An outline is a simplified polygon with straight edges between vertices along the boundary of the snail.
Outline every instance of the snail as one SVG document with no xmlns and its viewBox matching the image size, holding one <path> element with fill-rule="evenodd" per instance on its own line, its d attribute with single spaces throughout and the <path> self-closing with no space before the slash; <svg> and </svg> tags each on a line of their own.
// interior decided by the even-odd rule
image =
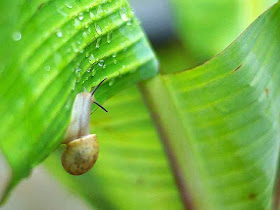
<svg viewBox="0 0 280 210">
<path fill-rule="evenodd" d="M 91 169 L 95 163 L 98 157 L 99 151 L 99 145 L 96 134 L 90 134 L 90 121 L 91 109 L 92 103 L 96 104 L 105 111 L 109 112 L 95 100 L 94 94 L 101 85 L 106 79 L 105 78 L 96 86 L 92 92 L 85 91 L 78 94 L 77 95 L 74 102 L 71 114 L 71 119 L 62 143 L 67 146 L 62 155 L 61 160 L 63 166 L 65 170 L 69 173 L 73 175 L 80 175 L 85 173 Z"/>
</svg>

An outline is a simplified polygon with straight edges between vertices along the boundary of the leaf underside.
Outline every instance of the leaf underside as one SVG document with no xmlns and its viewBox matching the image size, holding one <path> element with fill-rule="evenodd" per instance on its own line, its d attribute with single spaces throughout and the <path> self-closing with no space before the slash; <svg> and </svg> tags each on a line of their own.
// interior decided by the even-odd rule
<svg viewBox="0 0 280 210">
<path fill-rule="evenodd" d="M 141 88 L 152 113 L 157 126 L 161 132 L 161 136 L 165 137 L 170 150 L 174 155 L 180 171 L 197 207 L 201 209 L 270 209 L 277 167 L 279 144 L 279 125 L 280 97 L 279 93 L 280 81 L 280 50 L 279 46 L 280 40 L 280 4 L 279 2 L 259 18 L 232 44 L 224 51 L 216 57 L 203 65 L 191 70 L 171 75 L 164 75 L 143 83 Z"/>
<path fill-rule="evenodd" d="M 95 97 L 102 103 L 108 98 L 126 87 L 140 80 L 149 78 L 157 73 L 157 65 L 154 55 L 138 22 L 126 1 L 122 0 L 85 0 L 81 1 L 77 0 L 35 0 L 18 5 L 18 14 L 14 14 L 17 28 L 11 36 L 14 40 L 13 45 L 14 53 L 9 55 L 15 63 L 9 68 L 5 68 L 0 77 L 0 106 L 2 115 L 0 121 L 2 126 L 0 146 L 13 171 L 13 178 L 7 192 L 24 177 L 28 176 L 32 168 L 46 158 L 61 142 L 69 121 L 72 104 L 77 93 L 84 91 L 84 87 L 88 90 L 106 77 L 107 81 L 100 89 Z"/>
</svg>

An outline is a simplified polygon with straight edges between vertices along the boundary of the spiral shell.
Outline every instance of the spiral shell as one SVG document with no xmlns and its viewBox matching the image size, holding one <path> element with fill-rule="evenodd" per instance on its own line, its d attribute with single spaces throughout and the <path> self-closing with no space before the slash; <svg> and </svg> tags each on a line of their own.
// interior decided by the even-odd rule
<svg viewBox="0 0 280 210">
<path fill-rule="evenodd" d="M 67 148 L 64 151 L 61 158 L 64 169 L 69 173 L 73 175 L 80 175 L 85 173 L 91 169 L 95 163 L 98 157 L 99 151 L 99 146 L 97 138 L 95 134 L 91 134 L 84 137 L 74 140 L 67 144 Z"/>
</svg>

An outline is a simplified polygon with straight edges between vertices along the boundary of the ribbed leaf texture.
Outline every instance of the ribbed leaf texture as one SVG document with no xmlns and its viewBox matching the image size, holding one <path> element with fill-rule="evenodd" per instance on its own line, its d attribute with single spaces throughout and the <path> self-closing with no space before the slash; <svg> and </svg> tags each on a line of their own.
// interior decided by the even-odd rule
<svg viewBox="0 0 280 210">
<path fill-rule="evenodd" d="M 280 57 L 280 32 L 279 28 L 280 16 L 280 4 L 279 2 L 259 18 L 232 44 L 224 51 L 216 57 L 203 65 L 191 70 L 171 75 L 160 76 L 144 83 L 142 89 L 157 126 L 161 132 L 161 136 L 167 141 L 169 150 L 175 157 L 175 162 L 179 167 L 178 171 L 184 178 L 181 183 L 189 188 L 195 205 L 201 209 L 270 209 L 277 168 L 279 145 L 279 122 L 280 100 L 279 88 L 280 80 L 280 67 L 279 63 Z"/>
<path fill-rule="evenodd" d="M 149 78 L 157 73 L 157 64 L 153 53 L 133 13 L 125 0 L 67 0 L 35 0 L 31 1 L 23 1 L 15 6 L 15 13 L 10 18 L 13 23 L 13 32 L 9 37 L 14 39 L 11 45 L 8 40 L 3 49 L 13 49 L 7 55 L 7 60 L 11 59 L 11 65 L 1 64 L 0 88 L 1 126 L 1 137 L 0 146 L 13 171 L 13 176 L 8 191 L 21 179 L 29 174 L 32 168 L 43 160 L 61 143 L 63 135 L 70 119 L 70 113 L 75 96 L 85 88 L 89 91 L 91 87 L 99 83 L 102 79 L 107 78 L 106 83 L 101 87 L 96 96 L 98 101 L 102 102 L 122 89 L 140 80 Z"/>
</svg>

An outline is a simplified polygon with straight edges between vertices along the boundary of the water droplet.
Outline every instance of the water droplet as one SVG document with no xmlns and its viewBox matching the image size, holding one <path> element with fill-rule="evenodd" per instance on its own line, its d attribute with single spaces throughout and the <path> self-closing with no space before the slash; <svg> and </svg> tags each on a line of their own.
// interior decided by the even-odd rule
<svg viewBox="0 0 280 210">
<path fill-rule="evenodd" d="M 95 58 L 93 54 L 91 54 L 89 58 L 89 62 L 92 63 L 93 62 Z"/>
<path fill-rule="evenodd" d="M 89 78 L 90 77 L 86 77 L 85 81 L 86 79 L 86 82 Z"/>
<path fill-rule="evenodd" d="M 104 64 L 103 67 L 104 70 L 106 68 L 106 64 Z"/>
<path fill-rule="evenodd" d="M 75 28 L 78 28 L 80 26 L 81 22 L 77 19 L 76 20 L 75 18 L 74 23 Z"/>
<path fill-rule="evenodd" d="M 122 69 L 125 69 L 126 66 L 124 65 L 122 65 Z"/>
<path fill-rule="evenodd" d="M 87 35 L 87 32 L 83 32 L 83 37 L 87 37 L 88 33 Z"/>
<path fill-rule="evenodd" d="M 75 74 L 79 74 L 80 73 L 82 69 L 78 67 L 77 67 L 75 72 L 77 73 Z"/>
<path fill-rule="evenodd" d="M 110 31 L 107 35 L 107 43 L 110 43 L 111 42 L 112 34 Z"/>
<path fill-rule="evenodd" d="M 128 26 L 132 25 L 132 23 L 130 19 L 128 22 L 127 20 L 127 24 Z"/>
<path fill-rule="evenodd" d="M 91 68 L 90 67 L 87 71 L 89 74 L 91 72 Z"/>
<path fill-rule="evenodd" d="M 94 13 L 91 11 L 90 13 L 90 17 L 92 20 L 95 19 Z"/>
<path fill-rule="evenodd" d="M 109 81 L 109 86 L 112 86 L 114 84 L 115 80 L 114 78 Z"/>
<path fill-rule="evenodd" d="M 98 35 L 102 34 L 102 30 L 100 26 L 96 23 L 95 22 L 95 27 L 97 34 L 100 34 Z"/>
<path fill-rule="evenodd" d="M 89 57 L 89 52 L 86 52 L 85 55 L 86 58 Z"/>
<path fill-rule="evenodd" d="M 100 36 L 98 39 L 97 37 L 96 44 L 96 49 L 99 49 L 100 47 L 100 46 L 102 39 Z"/>
<path fill-rule="evenodd" d="M 92 77 L 96 75 L 96 70 L 94 69 L 92 69 L 91 75 Z"/>
<path fill-rule="evenodd" d="M 82 11 L 80 14 L 79 12 L 79 18 L 78 16 L 79 20 L 83 20 L 84 18 Z"/>
<path fill-rule="evenodd" d="M 123 7 L 121 7 L 119 11 L 121 18 L 124 22 L 126 22 L 130 20 L 128 16 L 127 17 L 127 12 L 125 8 Z"/>
<path fill-rule="evenodd" d="M 76 84 L 75 82 L 72 88 L 72 90 L 73 92 L 76 88 Z"/>
<path fill-rule="evenodd" d="M 112 58 L 113 58 L 117 57 L 117 53 L 115 51 L 112 56 Z"/>
<path fill-rule="evenodd" d="M 84 53 L 84 49 L 81 49 L 80 52 L 81 54 Z"/>
<path fill-rule="evenodd" d="M 97 14 L 98 16 L 102 14 L 103 12 L 103 10 L 102 5 L 99 5 L 97 12 Z"/>
<path fill-rule="evenodd" d="M 14 32 L 13 35 L 13 39 L 14 41 L 18 41 L 21 40 L 22 36 L 21 32 Z"/>
<path fill-rule="evenodd" d="M 117 64 L 117 60 L 114 60 L 113 63 L 116 64 Z"/>
<path fill-rule="evenodd" d="M 73 5 L 68 4 L 70 3 L 65 3 L 66 7 L 70 9 L 74 8 L 71 6 Z"/>
<path fill-rule="evenodd" d="M 73 52 L 77 53 L 79 50 L 77 46 L 75 45 L 77 44 L 72 43 L 72 46 Z"/>
<path fill-rule="evenodd" d="M 98 63 L 98 66 L 101 67 L 104 65 L 104 60 L 100 60 Z"/>
<path fill-rule="evenodd" d="M 59 65 L 61 63 L 62 59 L 62 55 L 58 52 L 57 51 L 54 55 L 54 59 L 56 64 Z"/>
<path fill-rule="evenodd" d="M 45 69 L 47 72 L 50 71 L 51 67 L 50 69 L 50 66 L 45 66 Z"/>
<path fill-rule="evenodd" d="M 61 38 L 63 35 L 62 31 L 58 30 L 60 31 L 57 31 L 56 36 L 57 34 L 57 37 Z"/>
<path fill-rule="evenodd" d="M 76 83 L 79 83 L 81 80 L 81 74 L 79 72 L 77 75 Z"/>
</svg>

